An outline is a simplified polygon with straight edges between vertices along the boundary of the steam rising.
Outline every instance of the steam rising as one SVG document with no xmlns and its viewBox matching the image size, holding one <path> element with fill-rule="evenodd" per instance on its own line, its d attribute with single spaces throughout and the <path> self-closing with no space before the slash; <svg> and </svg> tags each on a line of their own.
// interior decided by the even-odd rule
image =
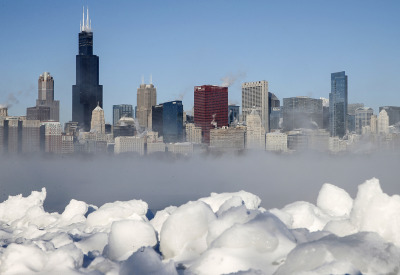
<svg viewBox="0 0 400 275">
<path fill-rule="evenodd" d="M 227 75 L 221 78 L 222 83 L 221 86 L 225 87 L 229 87 L 231 86 L 237 81 L 246 77 L 246 73 L 244 72 L 238 72 L 236 73 L 230 73 Z"/>
</svg>

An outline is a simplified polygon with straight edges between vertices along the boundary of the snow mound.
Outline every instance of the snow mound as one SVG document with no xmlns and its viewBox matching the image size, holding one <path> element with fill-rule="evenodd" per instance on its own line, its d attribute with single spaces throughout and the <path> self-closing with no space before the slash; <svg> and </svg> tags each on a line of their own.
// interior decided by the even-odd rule
<svg viewBox="0 0 400 275">
<path fill-rule="evenodd" d="M 81 201 L 71 200 L 62 214 L 45 212 L 43 205 L 47 190 L 33 191 L 27 198 L 21 195 L 11 196 L 0 204 L 0 274 L 137 274 L 196 274 L 200 275 L 225 274 L 257 275 L 266 274 L 398 274 L 400 267 L 400 196 L 384 194 L 377 179 L 371 179 L 360 185 L 356 196 L 353 200 L 345 190 L 327 183 L 321 186 L 316 205 L 309 202 L 298 201 L 279 209 L 266 210 L 260 207 L 260 197 L 244 191 L 216 194 L 178 206 L 171 206 L 157 212 L 152 220 L 145 218 L 149 206 L 142 200 L 119 201 L 105 204 L 99 208 Z"/>
</svg>

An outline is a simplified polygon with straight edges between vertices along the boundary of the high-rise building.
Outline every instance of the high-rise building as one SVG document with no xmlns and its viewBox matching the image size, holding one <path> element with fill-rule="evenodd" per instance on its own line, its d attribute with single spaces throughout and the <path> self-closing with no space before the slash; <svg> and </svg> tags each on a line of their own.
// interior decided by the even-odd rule
<svg viewBox="0 0 400 275">
<path fill-rule="evenodd" d="M 102 85 L 99 85 L 99 57 L 93 54 L 93 33 L 91 28 L 91 24 L 89 20 L 89 12 L 87 9 L 86 21 L 85 16 L 83 12 L 83 21 L 80 28 L 79 39 L 79 53 L 76 57 L 76 83 L 72 88 L 72 121 L 78 122 L 79 127 L 85 131 L 89 131 L 91 124 L 91 117 L 93 109 L 98 105 L 103 108 L 103 89 Z"/>
<path fill-rule="evenodd" d="M 148 120 L 152 109 L 152 106 L 155 106 L 157 101 L 157 96 L 156 89 L 152 83 L 148 84 L 144 84 L 143 82 L 137 90 L 137 104 L 136 117 L 141 128 L 148 128 L 149 126 Z"/>
<path fill-rule="evenodd" d="M 282 121 L 283 123 L 281 107 L 273 107 L 270 114 L 270 130 L 282 129 L 280 128 L 282 128 Z"/>
<path fill-rule="evenodd" d="M 119 105 L 113 105 L 113 126 L 115 126 L 119 120 L 123 117 L 129 117 L 133 118 L 133 109 L 132 105 L 126 104 L 121 104 Z"/>
<path fill-rule="evenodd" d="M 194 123 L 187 123 L 185 127 L 186 127 L 186 141 L 192 143 L 196 143 L 200 144 L 202 141 L 202 133 L 201 135 L 202 130 L 201 127 L 197 127 Z"/>
<path fill-rule="evenodd" d="M 40 151 L 40 121 L 38 120 L 25 120 L 23 121 L 22 122 L 22 147 L 21 149 L 22 153 L 36 153 Z"/>
<path fill-rule="evenodd" d="M 341 138 L 346 134 L 347 126 L 347 115 L 348 93 L 348 78 L 344 71 L 340 72 L 334 73 L 331 74 L 331 92 L 329 95 L 329 107 L 330 135 L 333 137 L 337 136 Z"/>
<path fill-rule="evenodd" d="M 51 76 L 49 72 L 45 72 L 39 77 L 38 82 L 38 98 L 36 102 L 36 106 L 40 106 L 49 107 L 50 109 L 50 120 L 53 121 L 59 121 L 59 102 L 58 100 L 54 100 L 54 80 L 52 76 Z"/>
<path fill-rule="evenodd" d="M 95 132 L 99 134 L 105 134 L 105 125 L 104 112 L 102 108 L 98 105 L 92 112 L 91 127 L 90 131 L 93 132 Z"/>
<path fill-rule="evenodd" d="M 289 98 L 283 98 L 283 127 L 284 131 L 290 131 L 296 129 L 303 128 L 314 129 L 323 128 L 323 108 L 321 99 L 315 99 L 307 97 L 293 97 Z"/>
<path fill-rule="evenodd" d="M 183 108 L 182 101 L 178 100 L 176 101 L 166 102 L 162 104 L 163 106 L 163 139 L 165 143 L 174 143 L 183 141 Z"/>
<path fill-rule="evenodd" d="M 41 137 L 41 144 L 42 150 L 47 153 L 53 153 L 57 154 L 61 153 L 62 145 L 62 131 L 61 124 L 58 122 L 43 122 L 40 129 Z"/>
<path fill-rule="evenodd" d="M 360 107 L 355 110 L 355 130 L 357 134 L 361 134 L 362 133 L 363 127 L 370 126 L 371 126 L 371 117 L 373 114 L 373 110 L 372 108 L 364 107 Z"/>
<path fill-rule="evenodd" d="M 267 81 L 263 80 L 263 81 L 250 82 L 246 82 L 242 84 L 242 117 L 243 121 L 246 121 L 246 116 L 251 113 L 252 109 L 255 107 L 261 117 L 261 120 L 264 128 L 267 132 L 269 129 L 269 102 L 268 85 Z"/>
<path fill-rule="evenodd" d="M 157 132 L 159 136 L 163 136 L 163 104 L 159 104 L 159 105 L 152 106 L 151 117 L 151 125 L 152 131 Z"/>
<path fill-rule="evenodd" d="M 228 106 L 228 124 L 231 125 L 233 123 L 238 123 L 239 121 L 239 109 L 240 107 L 236 105 L 231 104 L 229 105 Z"/>
<path fill-rule="evenodd" d="M 194 121 L 195 125 L 202 128 L 203 142 L 209 144 L 210 142 L 210 129 L 218 127 L 227 126 L 228 124 L 228 87 L 223 87 L 208 85 L 194 87 Z"/>
<path fill-rule="evenodd" d="M 255 109 L 251 112 L 251 113 L 246 116 L 246 124 L 247 128 L 246 135 L 246 148 L 251 149 L 260 149 L 264 150 L 265 148 L 265 133 L 266 133 L 261 121 L 261 118 Z"/>
<path fill-rule="evenodd" d="M 137 129 L 135 127 L 135 121 L 133 118 L 129 117 L 122 117 L 118 122 L 116 126 L 114 126 L 113 131 L 113 137 L 115 138 L 121 136 L 134 136 Z"/>
<path fill-rule="evenodd" d="M 383 106 L 378 108 L 380 113 L 383 110 L 385 110 L 389 118 L 389 125 L 395 125 L 395 124 L 400 122 L 400 107 L 394 106 Z"/>
</svg>

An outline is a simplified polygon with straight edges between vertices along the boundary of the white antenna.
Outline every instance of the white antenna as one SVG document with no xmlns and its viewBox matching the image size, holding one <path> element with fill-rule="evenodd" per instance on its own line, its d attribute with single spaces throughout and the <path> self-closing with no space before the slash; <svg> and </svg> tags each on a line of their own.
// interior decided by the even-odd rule
<svg viewBox="0 0 400 275">
<path fill-rule="evenodd" d="M 83 9 L 82 22 L 82 26 L 81 31 L 84 31 L 85 20 L 84 19 L 84 7 L 83 5 Z"/>
<path fill-rule="evenodd" d="M 89 10 L 87 6 L 87 15 L 86 28 L 89 29 Z"/>
<path fill-rule="evenodd" d="M 152 74 L 150 74 L 150 84 L 152 84 Z"/>
</svg>

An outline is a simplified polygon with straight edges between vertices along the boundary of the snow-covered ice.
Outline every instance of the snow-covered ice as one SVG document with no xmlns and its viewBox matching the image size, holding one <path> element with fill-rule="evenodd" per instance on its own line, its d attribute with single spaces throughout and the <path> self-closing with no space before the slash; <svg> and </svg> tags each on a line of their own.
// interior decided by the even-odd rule
<svg viewBox="0 0 400 275">
<path fill-rule="evenodd" d="M 231 193 L 213 193 L 209 196 L 178 206 L 171 206 L 157 212 L 152 220 L 147 219 L 148 204 L 141 200 L 118 201 L 97 207 L 74 199 L 66 206 L 63 213 L 47 213 L 42 206 L 46 198 L 46 189 L 34 191 L 27 198 L 21 195 L 11 196 L 0 205 L 0 274 L 174 274 L 208 274 L 278 274 L 399 274 L 400 267 L 400 195 L 389 196 L 382 191 L 378 179 L 373 178 L 360 185 L 354 199 L 343 189 L 327 183 L 323 184 L 315 203 L 301 201 L 291 203 L 282 208 L 266 210 L 260 207 L 261 199 L 256 195 L 243 191 Z"/>
</svg>

